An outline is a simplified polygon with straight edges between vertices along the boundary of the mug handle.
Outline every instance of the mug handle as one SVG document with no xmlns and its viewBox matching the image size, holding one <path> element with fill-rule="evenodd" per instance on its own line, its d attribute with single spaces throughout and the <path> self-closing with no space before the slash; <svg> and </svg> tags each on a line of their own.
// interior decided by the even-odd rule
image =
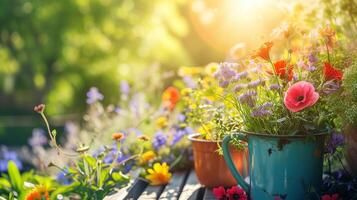
<svg viewBox="0 0 357 200">
<path fill-rule="evenodd" d="M 244 189 L 246 193 L 249 193 L 249 184 L 245 182 L 244 178 L 243 178 L 237 170 L 233 162 L 231 155 L 229 151 L 229 143 L 232 139 L 236 138 L 239 140 L 245 140 L 246 136 L 245 134 L 241 133 L 236 133 L 238 134 L 234 134 L 228 135 L 224 137 L 222 145 L 224 158 L 227 165 L 234 178 L 235 178 L 240 186 Z"/>
</svg>

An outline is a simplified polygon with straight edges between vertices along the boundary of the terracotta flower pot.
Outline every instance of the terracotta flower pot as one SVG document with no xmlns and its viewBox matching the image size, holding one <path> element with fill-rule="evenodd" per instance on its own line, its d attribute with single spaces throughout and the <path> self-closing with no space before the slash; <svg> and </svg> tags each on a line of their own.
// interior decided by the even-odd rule
<svg viewBox="0 0 357 200">
<path fill-rule="evenodd" d="M 238 184 L 232 175 L 225 162 L 223 155 L 219 155 L 217 151 L 219 147 L 216 141 L 210 141 L 199 139 L 200 134 L 194 134 L 189 136 L 190 141 L 192 141 L 193 152 L 194 158 L 194 165 L 196 174 L 198 179 L 201 184 L 205 186 L 210 188 L 220 186 L 230 187 Z M 239 172 L 246 176 L 248 173 L 247 160 L 248 156 L 247 150 L 238 150 L 232 147 L 231 147 L 230 151 L 235 165 Z M 221 143 L 221 141 L 218 142 Z"/>
<path fill-rule="evenodd" d="M 345 150 L 345 158 L 351 173 L 355 176 L 357 176 L 357 127 L 349 127 L 345 129 L 345 143 L 346 141 Z"/>
</svg>

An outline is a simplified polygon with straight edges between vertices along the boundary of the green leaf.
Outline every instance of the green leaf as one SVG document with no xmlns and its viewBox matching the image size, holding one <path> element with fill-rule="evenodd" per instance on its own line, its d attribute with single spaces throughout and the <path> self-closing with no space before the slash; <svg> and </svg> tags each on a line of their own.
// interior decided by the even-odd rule
<svg viewBox="0 0 357 200">
<path fill-rule="evenodd" d="M 54 130 L 53 129 L 51 133 L 54 139 L 55 137 L 56 139 L 57 131 L 55 129 Z"/>
<path fill-rule="evenodd" d="M 64 195 L 64 194 L 73 192 L 77 192 L 79 191 L 80 183 L 78 182 L 73 182 L 72 184 L 64 186 L 59 186 L 61 187 L 56 188 L 56 190 L 51 193 L 51 199 L 57 199 L 57 195 L 60 194 Z"/>
<path fill-rule="evenodd" d="M 122 172 L 113 172 L 112 175 L 112 179 L 116 182 L 123 182 L 129 180 L 129 178 L 126 174 L 125 176 Z"/>
<path fill-rule="evenodd" d="M 99 173 L 99 178 L 98 185 L 101 189 L 102 188 L 106 180 L 109 176 L 109 169 L 102 169 Z"/>
<path fill-rule="evenodd" d="M 88 164 L 91 168 L 96 168 L 96 159 L 93 157 L 89 155 L 84 155 L 83 158 Z"/>
<path fill-rule="evenodd" d="M 23 183 L 22 178 L 18 169 L 16 165 L 13 161 L 9 161 L 8 164 L 8 171 L 11 184 L 13 186 L 16 191 L 20 193 L 23 189 Z"/>
<path fill-rule="evenodd" d="M 10 189 L 11 188 L 11 184 L 8 180 L 4 178 L 0 178 L 0 188 Z"/>
</svg>

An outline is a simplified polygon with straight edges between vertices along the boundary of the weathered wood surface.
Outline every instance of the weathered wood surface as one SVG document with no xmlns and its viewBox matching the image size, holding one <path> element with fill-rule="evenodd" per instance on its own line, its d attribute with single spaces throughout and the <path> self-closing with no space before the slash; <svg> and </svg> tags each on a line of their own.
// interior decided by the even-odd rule
<svg viewBox="0 0 357 200">
<path fill-rule="evenodd" d="M 201 199 L 200 196 L 202 196 L 202 191 L 201 186 L 198 182 L 196 175 L 194 171 L 191 171 L 188 176 L 186 183 L 184 186 L 181 194 L 179 200 L 192 200 Z"/>
<path fill-rule="evenodd" d="M 187 172 L 180 172 L 174 173 L 172 179 L 168 185 L 162 186 L 150 186 L 145 180 L 141 179 L 137 179 L 126 187 L 117 191 L 117 193 L 107 197 L 103 200 L 168 200 L 216 200 L 211 190 L 203 187 L 199 184 L 196 175 L 194 171 L 189 171 Z"/>
</svg>

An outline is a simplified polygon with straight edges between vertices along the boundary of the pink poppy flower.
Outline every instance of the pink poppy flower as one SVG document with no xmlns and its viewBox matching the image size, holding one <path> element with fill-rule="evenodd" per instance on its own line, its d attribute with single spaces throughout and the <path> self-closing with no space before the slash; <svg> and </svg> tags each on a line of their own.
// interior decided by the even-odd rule
<svg viewBox="0 0 357 200">
<path fill-rule="evenodd" d="M 310 83 L 305 81 L 301 81 L 292 85 L 285 94 L 284 101 L 284 103 L 287 108 L 288 109 L 293 112 L 297 112 L 302 110 L 315 104 L 319 98 L 319 94 L 316 92 L 314 86 Z"/>
</svg>

